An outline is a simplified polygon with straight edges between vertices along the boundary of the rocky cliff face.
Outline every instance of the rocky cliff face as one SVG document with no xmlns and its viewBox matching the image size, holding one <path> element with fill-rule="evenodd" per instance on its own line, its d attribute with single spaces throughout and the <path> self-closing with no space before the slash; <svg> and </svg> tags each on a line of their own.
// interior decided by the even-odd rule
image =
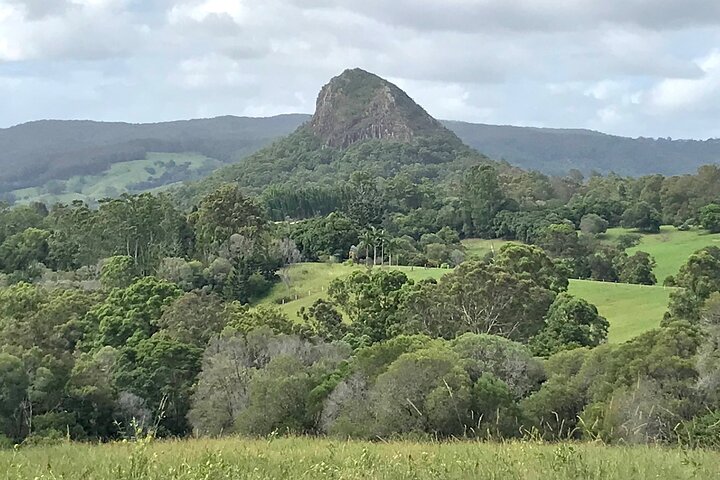
<svg viewBox="0 0 720 480">
<path fill-rule="evenodd" d="M 316 111 L 310 123 L 310 129 L 329 146 L 340 148 L 346 148 L 357 142 L 370 139 L 385 139 L 409 143 L 416 136 L 454 135 L 431 116 L 398 87 L 375 75 L 359 69 L 347 70 L 323 87 L 317 99 Z"/>
</svg>

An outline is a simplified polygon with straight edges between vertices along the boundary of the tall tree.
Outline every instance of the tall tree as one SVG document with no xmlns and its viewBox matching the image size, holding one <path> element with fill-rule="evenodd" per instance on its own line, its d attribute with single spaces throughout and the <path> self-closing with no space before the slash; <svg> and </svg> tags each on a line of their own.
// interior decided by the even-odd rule
<svg viewBox="0 0 720 480">
<path fill-rule="evenodd" d="M 567 293 L 561 293 L 550 307 L 545 322 L 545 326 L 541 333 L 533 339 L 532 345 L 535 353 L 539 355 L 550 355 L 559 351 L 582 347 L 594 347 L 606 341 L 609 326 L 609 322 L 599 314 L 595 306 L 582 299 L 577 298 Z"/>
<path fill-rule="evenodd" d="M 198 247 L 206 258 L 219 251 L 221 247 L 226 246 L 233 235 L 239 235 L 254 240 L 266 231 L 267 222 L 260 207 L 255 201 L 244 195 L 236 185 L 224 185 L 202 199 L 197 210 L 191 217 L 196 232 Z"/>
<path fill-rule="evenodd" d="M 487 236 L 492 234 L 492 224 L 496 214 L 500 211 L 505 203 L 505 197 L 501 189 L 497 171 L 491 165 L 479 165 L 471 168 L 465 177 L 462 194 L 464 203 L 463 207 L 466 213 L 466 224 L 464 228 L 466 235 Z"/>
</svg>

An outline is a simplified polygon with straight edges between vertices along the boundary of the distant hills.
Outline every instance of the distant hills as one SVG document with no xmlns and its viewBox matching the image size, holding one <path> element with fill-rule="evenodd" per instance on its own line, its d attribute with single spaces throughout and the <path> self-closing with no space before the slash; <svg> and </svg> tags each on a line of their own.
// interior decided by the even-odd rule
<svg viewBox="0 0 720 480">
<path fill-rule="evenodd" d="M 307 119 L 307 115 L 283 115 L 269 118 L 253 118 L 229 116 L 205 119 L 148 124 L 137 124 L 84 121 L 36 121 L 0 130 L 0 192 L 42 185 L 51 180 L 64 180 L 76 175 L 96 175 L 106 170 L 113 164 L 146 158 L 148 152 L 182 153 L 187 152 L 198 153 L 228 163 L 234 162 L 266 145 L 275 139 L 291 132 Z"/>
<path fill-rule="evenodd" d="M 149 124 L 137 124 L 84 121 L 36 121 L 0 130 L 0 194 L 9 199 L 23 191 L 21 198 L 59 199 L 84 198 L 82 188 L 71 188 L 70 184 L 94 183 L 100 178 L 107 192 L 140 191 L 194 179 L 221 167 L 213 176 L 217 182 L 226 178 L 258 189 L 281 178 L 315 179 L 315 172 L 325 174 L 334 168 L 349 169 L 350 165 L 336 164 L 351 149 L 353 168 L 366 159 L 372 163 L 380 155 L 386 164 L 373 166 L 396 171 L 409 165 L 425 165 L 449 161 L 440 154 L 469 156 L 466 145 L 496 160 L 504 160 L 515 166 L 560 176 L 571 170 L 638 176 L 658 173 L 668 175 L 692 173 L 701 165 L 720 162 L 720 140 L 633 139 L 577 129 L 554 129 L 487 125 L 435 120 L 398 87 L 370 73 L 354 68 L 333 79 L 320 91 L 314 116 L 295 114 L 266 118 L 228 117 Z M 445 146 L 429 148 L 434 153 L 425 159 L 421 158 L 429 138 Z M 113 174 L 121 171 L 134 181 L 113 185 Z M 377 142 L 395 145 L 377 154 Z M 289 137 L 256 154 L 260 149 L 292 133 Z M 141 174 L 126 174 L 134 168 Z M 370 144 L 359 151 L 359 144 Z"/>
<path fill-rule="evenodd" d="M 454 132 L 468 145 L 495 159 L 507 161 L 512 164 L 526 169 L 537 170 L 547 174 L 560 175 L 567 173 L 572 168 L 587 174 L 593 171 L 605 174 L 613 172 L 626 176 L 640 176 L 653 174 L 674 175 L 694 173 L 701 165 L 720 163 L 720 139 L 698 140 L 681 140 L 621 137 L 583 129 L 558 129 L 491 125 L 444 121 L 445 125 Z"/>
</svg>

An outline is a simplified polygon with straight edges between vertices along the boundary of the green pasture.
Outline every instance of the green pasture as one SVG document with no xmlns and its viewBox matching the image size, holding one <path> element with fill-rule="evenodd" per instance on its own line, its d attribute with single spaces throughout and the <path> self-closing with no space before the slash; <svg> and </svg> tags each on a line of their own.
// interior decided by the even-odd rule
<svg viewBox="0 0 720 480">
<path fill-rule="evenodd" d="M 188 169 L 192 173 L 208 172 L 220 166 L 221 162 L 217 160 L 197 154 L 189 153 L 148 153 L 145 159 L 124 162 L 114 163 L 105 171 L 96 175 L 84 175 L 74 176 L 66 180 L 51 182 L 54 187 L 48 185 L 17 190 L 12 192 L 17 203 L 27 203 L 35 201 L 40 201 L 51 205 L 58 202 L 69 203 L 75 200 L 80 200 L 91 202 L 104 198 L 117 196 L 123 193 L 139 193 L 132 185 L 159 178 L 169 170 L 172 161 L 177 165 L 188 165 Z M 148 190 L 157 191 L 166 188 L 171 185 L 164 185 L 161 187 Z"/>
<path fill-rule="evenodd" d="M 623 342 L 649 329 L 659 326 L 667 306 L 670 289 L 659 286 L 647 286 L 609 283 L 581 280 L 570 280 L 569 292 L 596 305 L 600 313 L 610 321 L 609 342 Z M 368 267 L 339 264 L 313 263 L 303 263 L 292 266 L 288 271 L 289 283 L 280 282 L 274 286 L 269 295 L 258 303 L 276 305 L 292 319 L 299 322 L 301 318 L 298 313 L 301 308 L 311 306 L 316 300 L 326 297 L 328 285 L 335 279 L 345 277 L 355 270 Z M 417 281 L 426 278 L 438 278 L 451 271 L 447 269 L 415 267 L 392 267 L 375 267 L 376 268 L 391 268 L 403 271 L 412 279 Z"/>
</svg>

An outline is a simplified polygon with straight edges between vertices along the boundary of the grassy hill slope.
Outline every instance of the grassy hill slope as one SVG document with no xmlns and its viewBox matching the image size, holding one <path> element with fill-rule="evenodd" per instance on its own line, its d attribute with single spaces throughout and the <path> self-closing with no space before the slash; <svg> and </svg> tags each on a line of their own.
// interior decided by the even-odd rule
<svg viewBox="0 0 720 480">
<path fill-rule="evenodd" d="M 643 234 L 640 243 L 636 246 L 627 250 L 631 254 L 637 251 L 643 251 L 649 253 L 655 258 L 657 265 L 654 271 L 659 284 L 662 284 L 667 275 L 675 275 L 691 254 L 705 246 L 714 245 L 720 246 L 720 234 L 712 234 L 700 229 L 694 229 L 687 231 L 681 231 L 671 226 L 663 226 L 659 234 Z M 605 237 L 611 240 L 622 234 L 632 232 L 628 229 L 615 228 L 608 231 Z"/>
<path fill-rule="evenodd" d="M 646 331 L 659 326 L 667 307 L 670 293 L 672 289 L 659 286 L 633 285 L 629 284 L 599 282 L 586 280 L 571 280 L 568 292 L 597 306 L 599 313 L 609 320 L 610 324 L 608 339 L 610 343 L 619 343 L 629 340 Z"/>
<path fill-rule="evenodd" d="M 658 326 L 666 309 L 670 290 L 659 286 L 654 287 L 589 281 L 571 280 L 569 289 L 571 293 L 596 305 L 601 313 L 610 321 L 609 341 L 618 343 L 625 341 L 647 330 Z M 290 285 L 280 283 L 274 286 L 270 294 L 259 303 L 276 305 L 292 319 L 296 321 L 301 321 L 298 311 L 303 307 L 309 307 L 317 300 L 326 296 L 327 288 L 334 279 L 349 275 L 354 270 L 366 267 L 337 264 L 309 263 L 300 263 L 289 269 Z M 405 272 L 408 277 L 416 281 L 426 278 L 438 278 L 451 271 L 447 269 L 414 267 L 391 267 Z"/>
<path fill-rule="evenodd" d="M 665 288 L 660 284 L 667 275 L 675 274 L 693 252 L 705 246 L 720 243 L 720 234 L 709 234 L 701 230 L 680 231 L 670 226 L 664 226 L 659 234 L 643 234 L 639 245 L 628 249 L 629 254 L 639 250 L 648 252 L 656 258 L 657 264 L 655 271 L 660 285 L 652 286 L 600 282 L 587 280 L 570 280 L 569 292 L 596 305 L 600 313 L 610 321 L 609 341 L 615 343 L 623 342 L 659 325 L 667 308 L 671 288 Z M 364 267 L 338 264 L 302 263 L 290 268 L 290 284 L 278 283 L 268 296 L 259 303 L 274 304 L 296 321 L 301 321 L 298 312 L 301 307 L 308 307 L 324 296 L 331 281 L 348 275 L 355 269 Z M 509 242 L 501 240 L 467 239 L 463 241 L 468 257 L 479 258 Z M 451 270 L 419 267 L 391 267 L 404 271 L 410 279 L 438 278 Z M 631 233 L 626 229 L 616 228 L 608 231 L 604 238 L 612 240 L 625 233 Z"/>
<path fill-rule="evenodd" d="M 11 192 L 17 203 L 26 203 L 40 201 L 50 205 L 58 202 L 67 203 L 77 200 L 82 200 L 92 204 L 96 200 L 108 197 L 115 197 L 124 193 L 139 193 L 145 191 L 155 191 L 167 188 L 188 178 L 198 178 L 212 171 L 222 165 L 220 161 L 200 154 L 186 153 L 148 153 L 144 159 L 116 163 L 111 165 L 109 169 L 96 175 L 75 175 L 64 181 L 54 180 L 42 186 L 25 188 Z"/>
</svg>

